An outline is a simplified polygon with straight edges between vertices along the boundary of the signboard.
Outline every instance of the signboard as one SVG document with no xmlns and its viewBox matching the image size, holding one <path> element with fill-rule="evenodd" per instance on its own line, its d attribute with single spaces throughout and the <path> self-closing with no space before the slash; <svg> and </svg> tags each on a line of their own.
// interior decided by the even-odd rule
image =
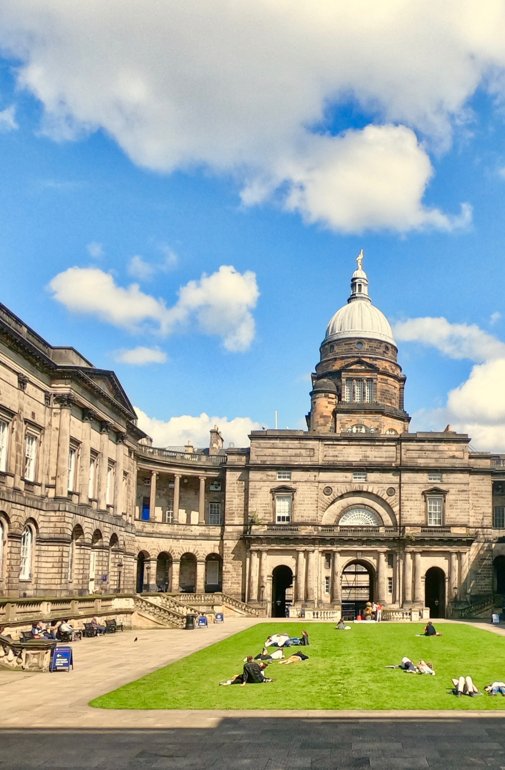
<svg viewBox="0 0 505 770">
<path fill-rule="evenodd" d="M 52 653 L 50 669 L 51 672 L 56 671 L 70 671 L 71 667 L 73 670 L 73 651 L 71 647 L 67 646 L 57 646 Z"/>
</svg>

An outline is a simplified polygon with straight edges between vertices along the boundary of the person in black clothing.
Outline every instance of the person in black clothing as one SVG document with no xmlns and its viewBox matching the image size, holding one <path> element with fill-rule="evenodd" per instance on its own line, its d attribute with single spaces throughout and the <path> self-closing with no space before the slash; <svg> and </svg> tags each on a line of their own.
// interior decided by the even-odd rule
<svg viewBox="0 0 505 770">
<path fill-rule="evenodd" d="M 425 627 L 423 636 L 439 636 L 442 635 L 438 633 L 435 628 L 432 622 L 428 621 L 427 625 Z"/>
<path fill-rule="evenodd" d="M 247 661 L 244 665 L 242 675 L 243 679 L 242 686 L 248 683 L 263 683 L 273 681 L 270 679 L 265 677 L 263 672 L 266 667 L 266 663 L 257 663 L 252 656 L 248 656 Z"/>
</svg>

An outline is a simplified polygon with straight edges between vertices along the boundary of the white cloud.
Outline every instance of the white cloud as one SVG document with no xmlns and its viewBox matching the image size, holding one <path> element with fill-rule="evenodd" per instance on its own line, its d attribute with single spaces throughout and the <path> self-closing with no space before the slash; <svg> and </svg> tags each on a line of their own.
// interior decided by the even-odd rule
<svg viewBox="0 0 505 770">
<path fill-rule="evenodd" d="M 453 132 L 471 121 L 470 99 L 478 87 L 489 90 L 498 101 L 505 92 L 505 4 L 499 0 L 447 0 L 443 4 L 434 0 L 394 0 L 372 4 L 366 0 L 321 0 L 316 5 L 278 0 L 259 0 L 246 8 L 223 0 L 203 4 L 195 0 L 142 3 L 134 0 L 89 0 L 85 4 L 63 3 L 59 0 L 5 0 L 0 9 L 0 45 L 18 61 L 18 85 L 30 91 L 43 104 L 45 131 L 56 138 L 69 138 L 100 129 L 116 141 L 135 163 L 162 172 L 199 167 L 234 174 L 245 189 L 243 201 L 266 200 L 288 187 L 287 203 L 306 218 L 346 232 L 368 226 L 358 212 L 363 202 L 373 227 L 403 230 L 427 226 L 450 230 L 461 221 L 420 202 L 432 171 L 427 152 L 449 148 Z M 367 114 L 381 138 L 357 131 L 355 136 L 330 137 L 335 108 L 350 101 Z M 364 169 L 360 153 L 373 145 L 379 155 L 373 164 L 372 191 L 360 200 L 359 169 Z M 396 219 L 383 199 L 393 189 L 402 211 Z M 350 175 L 351 202 L 342 200 L 340 171 Z M 393 129 L 406 131 L 403 139 L 392 143 Z M 408 129 L 423 139 L 423 145 L 416 144 Z M 401 184 L 406 183 L 406 201 L 400 199 Z M 393 175 L 382 175 L 387 159 Z M 468 221 L 469 209 L 462 209 L 462 222 Z M 376 194 L 382 182 L 385 195 Z"/>
<path fill-rule="evenodd" d="M 490 317 L 489 321 L 490 325 L 494 325 L 500 321 L 502 317 L 502 313 L 498 311 L 494 311 L 490 316 Z"/>
<path fill-rule="evenodd" d="M 470 359 L 474 364 L 466 380 L 448 393 L 446 404 L 442 408 L 421 411 L 413 416 L 418 430 L 442 430 L 448 423 L 458 431 L 470 434 L 473 448 L 490 451 L 505 451 L 505 343 L 474 325 L 452 324 L 444 318 L 418 318 L 405 321 L 395 325 L 396 340 L 420 342 L 433 347 L 452 359 Z"/>
<path fill-rule="evenodd" d="M 128 266 L 128 274 L 135 278 L 142 281 L 150 280 L 156 271 L 156 267 L 153 265 L 147 262 L 140 256 L 134 254 L 129 261 Z"/>
<path fill-rule="evenodd" d="M 113 325 L 133 331 L 147 328 L 167 336 L 182 327 L 221 338 L 226 349 L 230 351 L 243 351 L 249 348 L 255 336 L 255 324 L 252 312 L 256 305 L 259 294 L 255 274 L 249 270 L 242 274 L 230 266 L 222 266 L 212 275 L 203 274 L 199 281 L 191 281 L 180 288 L 178 301 L 171 307 L 167 307 L 165 301 L 144 293 L 135 283 L 124 288 L 117 285 L 112 275 L 97 268 L 86 268 L 72 267 L 54 277 L 48 285 L 53 297 L 71 312 L 91 315 Z"/>
<path fill-rule="evenodd" d="M 18 129 L 18 126 L 15 115 L 15 107 L 16 106 L 12 105 L 0 111 L 0 132 L 7 132 L 12 131 Z"/>
<path fill-rule="evenodd" d="M 139 346 L 134 348 L 117 351 L 114 356 L 115 360 L 118 362 L 131 365 L 142 366 L 155 363 L 164 363 L 167 361 L 167 357 L 166 353 L 158 348 L 152 348 L 141 346 Z"/>
<path fill-rule="evenodd" d="M 176 268 L 179 262 L 179 258 L 178 255 L 172 248 L 165 244 L 161 244 L 159 248 L 163 255 L 163 259 L 160 265 L 160 269 L 165 272 L 168 272 Z"/>
<path fill-rule="evenodd" d="M 204 448 L 209 446 L 209 432 L 216 424 L 224 438 L 225 447 L 231 444 L 239 447 L 248 445 L 248 436 L 251 430 L 259 429 L 261 425 L 247 417 L 237 417 L 230 419 L 226 417 L 211 417 L 205 413 L 195 416 L 186 415 L 175 417 L 165 421 L 150 417 L 140 409 L 136 407 L 139 427 L 151 437 L 155 446 L 165 447 L 176 446 L 183 446 L 189 442 L 197 448 Z"/>
<path fill-rule="evenodd" d="M 394 334 L 398 341 L 418 342 L 435 348 L 449 357 L 455 359 L 468 359 L 480 362 L 505 356 L 505 343 L 473 324 L 454 324 L 442 317 L 412 318 L 394 325 Z"/>
<path fill-rule="evenodd" d="M 92 258 L 97 260 L 101 259 L 104 255 L 104 249 L 102 244 L 93 240 L 92 242 L 88 243 L 86 248 L 88 253 Z"/>
</svg>

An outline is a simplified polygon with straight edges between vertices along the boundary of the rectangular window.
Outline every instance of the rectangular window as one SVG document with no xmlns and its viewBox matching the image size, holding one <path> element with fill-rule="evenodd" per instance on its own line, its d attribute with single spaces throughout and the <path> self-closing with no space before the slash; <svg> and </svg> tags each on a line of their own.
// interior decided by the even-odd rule
<svg viewBox="0 0 505 770">
<path fill-rule="evenodd" d="M 25 444 L 24 478 L 28 481 L 35 481 L 36 475 L 36 466 L 38 443 L 38 436 L 32 433 L 26 433 Z"/>
<path fill-rule="evenodd" d="M 69 450 L 68 463 L 68 492 L 73 492 L 76 488 L 76 473 L 77 465 L 78 449 L 76 445 L 71 445 Z"/>
<path fill-rule="evenodd" d="M 8 439 L 9 437 L 9 424 L 6 420 L 0 419 L 0 472 L 5 472 L 7 468 Z"/>
<path fill-rule="evenodd" d="M 291 471 L 287 470 L 279 470 L 281 471 L 277 471 L 277 480 L 282 480 L 287 481 L 291 480 Z"/>
<path fill-rule="evenodd" d="M 292 495 L 288 494 L 284 495 L 275 495 L 275 522 L 278 524 L 290 523 L 291 519 L 292 505 Z"/>
<path fill-rule="evenodd" d="M 114 503 L 114 496 L 115 474 L 115 464 L 109 461 L 107 469 L 106 490 L 106 504 L 111 507 Z"/>
<path fill-rule="evenodd" d="M 495 506 L 493 512 L 493 527 L 499 529 L 505 529 L 505 506 Z"/>
<path fill-rule="evenodd" d="M 388 577 L 387 579 L 388 589 L 387 589 L 389 594 L 392 594 L 393 592 L 393 579 L 392 577 Z"/>
<path fill-rule="evenodd" d="M 150 497 L 145 495 L 142 499 L 141 518 L 142 521 L 150 521 Z"/>
<path fill-rule="evenodd" d="M 428 474 L 428 480 L 432 482 L 442 482 L 443 478 L 442 473 L 439 471 L 429 471 Z"/>
<path fill-rule="evenodd" d="M 324 565 L 326 569 L 330 569 L 331 565 L 331 554 L 329 553 L 325 553 L 324 558 Z"/>
<path fill-rule="evenodd" d="M 371 378 L 349 379 L 344 380 L 343 395 L 343 400 L 346 402 L 371 403 L 374 401 L 374 380 Z"/>
<path fill-rule="evenodd" d="M 206 564 L 206 584 L 212 586 L 218 586 L 220 581 L 219 580 L 219 569 L 220 565 L 219 561 L 215 560 L 208 560 Z"/>
<path fill-rule="evenodd" d="M 221 520 L 221 502 L 209 502 L 209 525 L 221 525 L 222 521 Z"/>
<path fill-rule="evenodd" d="M 352 479 L 353 481 L 358 482 L 362 482 L 367 481 L 367 472 L 365 471 L 356 471 L 358 472 L 353 472 Z"/>
<path fill-rule="evenodd" d="M 90 459 L 89 473 L 88 482 L 88 499 L 96 499 L 96 483 L 98 475 L 98 455 L 94 454 L 91 454 Z"/>
<path fill-rule="evenodd" d="M 324 581 L 324 590 L 325 594 L 329 594 L 330 592 L 330 578 L 329 576 L 325 576 Z"/>
<path fill-rule="evenodd" d="M 442 526 L 443 520 L 443 497 L 440 495 L 431 495 L 427 497 L 427 520 L 428 526 Z"/>
</svg>

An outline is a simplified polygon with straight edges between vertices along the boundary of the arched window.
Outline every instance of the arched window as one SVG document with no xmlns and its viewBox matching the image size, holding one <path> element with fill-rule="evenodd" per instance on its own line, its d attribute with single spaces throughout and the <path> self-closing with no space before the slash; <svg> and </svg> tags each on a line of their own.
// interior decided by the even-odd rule
<svg viewBox="0 0 505 770">
<path fill-rule="evenodd" d="M 30 580 L 31 578 L 33 555 L 34 534 L 31 526 L 27 525 L 23 531 L 21 541 L 20 566 L 20 572 L 19 576 L 20 580 Z"/>
<path fill-rule="evenodd" d="M 3 576 L 4 556 L 5 550 L 6 528 L 3 521 L 0 519 L 0 581 Z"/>
<path fill-rule="evenodd" d="M 381 517 L 374 511 L 372 509 L 365 506 L 356 506 L 347 510 L 342 516 L 338 523 L 341 526 L 382 526 L 383 524 Z"/>
</svg>

